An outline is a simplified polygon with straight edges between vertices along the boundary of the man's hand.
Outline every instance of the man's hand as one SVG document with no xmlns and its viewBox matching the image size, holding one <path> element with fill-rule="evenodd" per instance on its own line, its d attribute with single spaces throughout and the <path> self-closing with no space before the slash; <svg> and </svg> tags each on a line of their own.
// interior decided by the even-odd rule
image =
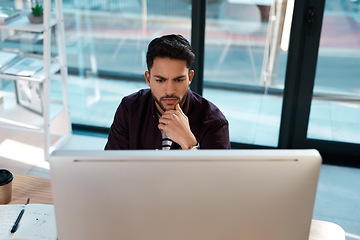
<svg viewBox="0 0 360 240">
<path fill-rule="evenodd" d="M 160 117 L 159 122 L 158 128 L 166 133 L 172 140 L 180 145 L 182 149 L 189 149 L 197 144 L 197 140 L 191 131 L 188 120 L 188 118 L 183 112 L 178 103 L 175 110 L 168 110 Z"/>
</svg>

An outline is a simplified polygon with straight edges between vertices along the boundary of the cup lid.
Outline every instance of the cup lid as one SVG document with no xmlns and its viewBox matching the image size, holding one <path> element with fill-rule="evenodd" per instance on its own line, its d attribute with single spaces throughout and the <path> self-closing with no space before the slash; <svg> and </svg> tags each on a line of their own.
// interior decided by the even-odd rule
<svg viewBox="0 0 360 240">
<path fill-rule="evenodd" d="M 5 185 L 9 183 L 13 180 L 13 176 L 11 172 L 5 169 L 0 169 L 0 186 Z"/>
</svg>

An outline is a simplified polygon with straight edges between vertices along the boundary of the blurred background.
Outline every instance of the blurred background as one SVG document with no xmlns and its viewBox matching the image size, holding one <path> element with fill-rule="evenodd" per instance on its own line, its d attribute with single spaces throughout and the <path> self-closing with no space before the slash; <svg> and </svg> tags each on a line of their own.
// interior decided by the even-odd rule
<svg viewBox="0 0 360 240">
<path fill-rule="evenodd" d="M 270 147 L 278 147 L 283 100 L 283 92 L 286 73 L 289 39 L 294 0 L 206 0 L 206 13 L 203 68 L 203 95 L 219 107 L 230 122 L 231 142 Z M 146 68 L 145 57 L 147 45 L 153 38 L 166 34 L 175 33 L 181 34 L 191 41 L 192 13 L 192 0 L 88 0 L 63 0 L 63 8 L 65 23 L 66 51 L 69 73 L 69 97 L 72 126 L 88 127 L 106 134 L 112 122 L 115 110 L 123 97 L 146 86 L 143 75 Z M 307 130 L 307 138 L 359 144 L 360 136 L 360 0 L 327 0 L 325 6 L 311 109 Z M 17 47 L 30 52 L 42 52 L 42 35 L 35 33 L 27 33 L 2 29 L 0 47 L 2 49 Z M 32 1 L 24 0 L 1 0 L 0 5 L 29 10 Z M 55 77 L 51 84 L 52 96 L 60 96 L 59 87 L 60 81 Z M 13 86 L 12 81 L 2 80 L 2 88 L 9 91 Z"/>
</svg>

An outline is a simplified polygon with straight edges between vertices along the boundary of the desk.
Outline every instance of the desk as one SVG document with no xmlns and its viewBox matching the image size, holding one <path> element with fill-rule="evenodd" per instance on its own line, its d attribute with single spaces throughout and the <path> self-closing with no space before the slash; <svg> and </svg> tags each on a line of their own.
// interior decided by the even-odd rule
<svg viewBox="0 0 360 240">
<path fill-rule="evenodd" d="M 27 175 L 23 174 L 13 173 L 14 179 L 13 178 L 12 195 L 12 199 L 10 204 L 25 204 L 26 200 L 30 197 L 30 203 L 52 204 L 52 199 L 51 184 L 50 179 L 46 178 Z"/>
<path fill-rule="evenodd" d="M 51 185 L 50 179 L 46 178 L 38 177 L 27 175 L 14 173 L 12 201 L 11 200 L 10 204 L 24 204 L 29 196 L 31 199 L 30 203 L 35 203 L 52 204 L 52 200 Z M 316 220 L 312 220 L 310 232 L 309 240 L 345 240 L 345 232 L 339 225 L 329 222 Z"/>
</svg>

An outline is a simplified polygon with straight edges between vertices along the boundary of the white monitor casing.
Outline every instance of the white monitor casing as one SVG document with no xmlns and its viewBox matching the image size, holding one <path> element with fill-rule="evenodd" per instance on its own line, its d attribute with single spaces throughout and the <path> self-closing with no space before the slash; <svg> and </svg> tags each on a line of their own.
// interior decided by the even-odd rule
<svg viewBox="0 0 360 240">
<path fill-rule="evenodd" d="M 53 153 L 50 160 L 52 189 L 57 225 L 58 239 L 87 239 L 166 240 L 222 240 L 227 239 L 308 240 L 317 185 L 322 159 L 316 150 L 278 150 L 182 150 L 164 151 L 160 150 L 92 151 L 58 151 Z"/>
</svg>

